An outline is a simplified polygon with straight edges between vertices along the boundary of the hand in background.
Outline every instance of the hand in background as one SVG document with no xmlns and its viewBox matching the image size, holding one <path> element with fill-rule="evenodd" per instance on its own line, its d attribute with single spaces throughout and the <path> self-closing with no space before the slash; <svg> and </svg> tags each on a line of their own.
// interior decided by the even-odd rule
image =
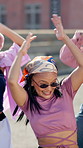
<svg viewBox="0 0 83 148">
<path fill-rule="evenodd" d="M 54 29 L 56 36 L 58 40 L 63 40 L 65 36 L 64 30 L 63 27 L 61 20 L 61 17 L 55 14 L 53 14 L 51 19 L 53 23 L 56 28 Z"/>
</svg>

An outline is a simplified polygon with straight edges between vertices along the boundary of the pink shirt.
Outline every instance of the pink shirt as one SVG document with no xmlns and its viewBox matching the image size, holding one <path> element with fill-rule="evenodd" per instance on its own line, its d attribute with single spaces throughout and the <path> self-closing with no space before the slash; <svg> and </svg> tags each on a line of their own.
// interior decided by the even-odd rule
<svg viewBox="0 0 83 148">
<path fill-rule="evenodd" d="M 68 67 L 77 68 L 75 67 L 79 66 L 75 58 L 68 47 L 65 45 L 64 44 L 60 50 L 60 56 L 59 56 L 61 61 L 66 65 L 70 66 Z M 83 52 L 83 46 L 82 48 L 83 43 L 82 45 L 83 42 L 83 37 L 78 38 L 74 38 L 74 37 L 71 39 L 74 43 L 79 49 L 81 52 L 82 54 Z M 81 38 L 82 38 L 81 40 L 80 38 Z"/>
<path fill-rule="evenodd" d="M 3 105 L 4 107 L 4 111 L 8 109 L 10 109 L 11 113 L 12 116 L 14 110 L 16 106 L 17 105 L 12 97 L 8 84 L 7 77 L 8 79 L 8 73 L 11 66 L 14 60 L 14 59 L 18 52 L 20 48 L 17 44 L 13 43 L 13 45 L 8 49 L 10 50 L 2 51 L 0 53 L 0 67 L 5 67 L 5 72 L 4 73 L 6 80 L 6 87 L 4 95 L 4 101 Z M 25 56 L 24 55 L 22 59 L 21 66 L 22 66 L 27 63 L 30 59 L 30 58 L 27 53 Z M 19 82 L 22 76 L 22 71 L 20 68 L 20 73 L 18 82 Z M 21 110 L 17 111 L 19 112 Z M 17 114 L 18 116 L 18 112 Z"/>
<path fill-rule="evenodd" d="M 20 108 L 24 111 L 24 112 L 28 118 L 32 127 L 32 128 L 34 132 L 37 137 L 42 137 L 47 135 L 48 134 L 49 134 L 61 131 L 76 130 L 76 122 L 73 107 L 73 100 L 76 93 L 77 92 L 73 92 L 71 84 L 71 80 L 70 78 L 66 78 L 63 82 L 61 87 L 61 91 L 63 94 L 64 95 L 60 98 L 56 99 L 56 98 L 54 95 L 51 99 L 47 99 L 47 100 L 41 97 L 37 97 L 37 100 L 41 105 L 43 109 L 44 110 L 40 110 L 40 114 L 36 111 L 35 113 L 31 114 L 30 108 L 29 106 L 27 111 L 27 100 L 23 107 Z"/>
</svg>

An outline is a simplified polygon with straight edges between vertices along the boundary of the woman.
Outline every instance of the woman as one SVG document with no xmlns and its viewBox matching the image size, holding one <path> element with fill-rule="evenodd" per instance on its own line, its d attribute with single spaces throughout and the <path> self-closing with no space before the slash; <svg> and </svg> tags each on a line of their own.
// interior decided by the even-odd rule
<svg viewBox="0 0 83 148">
<path fill-rule="evenodd" d="M 78 148 L 77 141 L 76 123 L 73 106 L 73 100 L 76 93 L 79 88 L 83 82 L 83 57 L 78 49 L 78 48 L 69 38 L 64 32 L 60 17 L 54 14 L 52 18 L 51 19 L 53 23 L 56 28 L 54 31 L 58 40 L 62 40 L 70 49 L 77 61 L 78 61 L 79 67 L 72 72 L 68 77 L 63 80 L 61 84 L 59 84 L 57 76 L 58 75 L 58 71 L 56 66 L 56 62 L 54 60 L 51 56 L 40 56 L 36 57 L 30 62 L 26 65 L 24 72 L 24 76 L 22 80 L 21 81 L 25 80 L 25 84 L 23 89 L 18 83 L 18 81 L 20 66 L 21 60 L 28 50 L 30 46 L 31 41 L 36 38 L 31 33 L 23 44 L 16 57 L 10 69 L 8 79 L 10 89 L 13 97 L 16 102 L 20 107 L 26 115 L 29 120 L 31 125 L 38 140 L 39 147 L 46 148 Z"/>
<path fill-rule="evenodd" d="M 11 47 L 10 46 L 9 50 L 3 51 L 0 52 L 0 66 L 1 70 L 3 67 L 4 73 L 4 75 L 6 79 L 6 86 L 4 96 L 4 103 L 3 101 L 4 110 L 5 112 L 8 108 L 9 110 L 10 108 L 11 114 L 12 115 L 16 106 L 16 104 L 14 100 L 12 98 L 8 84 L 7 77 L 8 77 L 8 73 L 14 59 L 18 52 L 20 48 L 20 47 L 25 39 L 21 36 L 6 26 L 0 23 L 0 32 L 4 35 L 8 37 L 13 43 Z M 22 66 L 27 63 L 30 59 L 27 53 L 25 56 L 24 55 L 22 59 L 21 66 Z M 4 43 L 4 36 L 2 37 L 1 35 L 2 41 L 2 46 Z M 19 80 L 22 75 L 22 72 L 20 68 L 20 73 Z"/>
<path fill-rule="evenodd" d="M 8 110 L 8 102 L 10 105 L 9 107 L 12 108 L 12 107 L 15 108 L 16 104 L 13 100 L 11 96 L 11 94 L 8 86 L 7 79 L 9 69 L 19 49 L 25 39 L 23 38 L 15 32 L 4 25 L 2 24 L 0 24 L 0 50 L 3 48 L 4 42 L 4 37 L 1 33 L 2 33 L 14 42 L 15 42 L 10 48 L 9 50 L 5 51 L 1 51 L 0 54 L 0 147 L 3 148 L 9 148 L 13 147 L 11 145 L 11 135 L 10 126 L 7 118 L 4 112 L 7 108 Z M 25 58 L 23 59 L 21 64 L 26 63 L 27 61 L 27 59 L 29 59 L 28 55 L 23 57 Z M 7 93 L 7 95 L 4 95 L 5 90 Z M 4 104 L 5 102 L 5 106 Z M 7 99 L 9 100 L 6 100 Z"/>
</svg>

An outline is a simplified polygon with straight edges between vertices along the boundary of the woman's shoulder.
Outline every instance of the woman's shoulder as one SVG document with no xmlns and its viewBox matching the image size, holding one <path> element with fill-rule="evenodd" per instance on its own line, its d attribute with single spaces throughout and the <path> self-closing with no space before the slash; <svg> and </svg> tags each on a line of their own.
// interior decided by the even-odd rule
<svg viewBox="0 0 83 148">
<path fill-rule="evenodd" d="M 65 76 L 61 81 L 60 83 L 62 87 L 63 86 L 71 85 L 71 77 L 69 76 Z"/>
<path fill-rule="evenodd" d="M 70 97 L 71 95 L 72 100 L 73 99 L 76 93 L 76 92 L 73 91 L 72 83 L 71 80 L 71 76 L 70 75 L 66 77 L 65 77 L 62 82 L 61 84 L 61 88 L 63 92 L 64 94 L 64 92 L 68 94 Z"/>
</svg>

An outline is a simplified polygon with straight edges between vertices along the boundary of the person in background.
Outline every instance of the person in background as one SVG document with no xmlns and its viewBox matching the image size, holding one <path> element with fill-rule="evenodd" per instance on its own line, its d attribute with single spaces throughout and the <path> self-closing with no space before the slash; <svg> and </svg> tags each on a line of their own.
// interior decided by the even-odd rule
<svg viewBox="0 0 83 148">
<path fill-rule="evenodd" d="M 11 46 L 9 50 L 3 51 L 0 51 L 0 147 L 3 148 L 12 148 L 11 139 L 11 132 L 9 122 L 4 112 L 5 112 L 6 109 L 11 108 L 9 109 L 14 109 L 16 105 L 16 104 L 12 98 L 11 95 L 8 85 L 8 82 L 7 81 L 9 68 L 10 68 L 13 61 L 16 55 L 17 54 L 20 47 L 24 41 L 25 39 L 15 32 L 6 26 L 0 23 L 0 50 L 2 50 L 2 49 L 4 45 L 4 38 L 3 34 L 4 35 L 14 42 L 12 46 Z M 30 59 L 28 55 L 26 54 L 23 58 L 22 63 L 20 64 L 24 65 L 27 61 L 28 60 Z M 8 108 L 8 102 L 10 106 Z M 21 73 L 21 68 L 20 70 L 20 75 Z M 5 93 L 6 91 L 6 95 L 4 95 Z M 11 110 L 12 112 L 14 111 L 12 110 Z M 5 107 L 4 105 L 5 103 Z"/>
<path fill-rule="evenodd" d="M 4 103 L 3 101 L 4 111 L 7 111 L 5 110 L 10 109 L 11 113 L 11 115 L 12 115 L 16 106 L 16 104 L 14 100 L 12 98 L 8 84 L 8 83 L 7 79 L 9 70 L 14 59 L 18 52 L 20 47 L 25 39 L 14 31 L 15 30 L 12 30 L 6 26 L 0 23 L 0 32 L 7 37 L 13 42 L 12 46 L 7 50 L 5 51 L 1 51 L 0 54 L 0 67 L 4 69 L 4 73 L 6 80 L 6 87 L 4 95 Z M 23 56 L 21 64 L 21 66 L 25 65 L 30 59 L 30 58 L 27 53 L 25 56 Z M 20 79 L 20 78 L 22 75 L 22 71 L 20 68 L 20 73 L 18 83 Z M 19 111 L 20 113 L 20 110 Z M 18 116 L 18 113 L 17 114 Z"/>
<path fill-rule="evenodd" d="M 66 47 L 65 43 L 60 50 L 60 55 L 59 56 L 61 61 L 66 65 L 70 67 L 75 68 L 79 66 L 77 61 L 68 47 L 67 45 Z M 71 39 L 73 42 L 78 48 L 78 50 L 80 50 L 82 54 L 83 52 L 83 32 L 79 30 L 76 30 L 74 35 Z"/>
<path fill-rule="evenodd" d="M 24 74 L 20 82 L 24 81 L 24 87 L 22 87 L 18 84 L 19 72 L 20 70 L 22 57 L 26 54 L 30 47 L 30 43 L 37 37 L 34 36 L 30 33 L 26 40 L 22 45 L 10 69 L 8 77 L 8 81 L 12 96 L 18 105 L 23 111 L 27 117 L 36 136 L 38 141 L 39 147 L 40 148 L 78 148 L 77 139 L 77 129 L 75 116 L 74 111 L 73 103 L 74 97 L 83 82 L 83 56 L 78 48 L 69 38 L 65 33 L 63 27 L 61 20 L 61 19 L 62 18 L 55 14 L 54 13 L 51 19 L 56 29 L 54 29 L 57 39 L 63 41 L 69 48 L 76 60 L 77 60 L 79 67 L 77 68 L 68 76 L 60 83 L 59 84 L 58 77 L 58 70 L 56 65 L 56 61 L 54 60 L 52 56 L 38 56 L 29 62 L 27 64 L 24 69 Z"/>
<path fill-rule="evenodd" d="M 66 45 L 62 45 L 64 46 L 60 49 L 60 59 L 64 64 L 73 68 L 75 68 L 79 66 L 78 63 L 74 57 L 72 53 Z M 77 139 L 79 148 L 83 148 L 83 104 L 81 104 L 80 109 L 80 111 L 76 117 L 77 127 Z M 79 49 L 82 55 L 83 53 L 83 32 L 79 30 L 77 31 L 76 31 L 72 39 L 71 39 L 78 48 L 78 51 Z"/>
<path fill-rule="evenodd" d="M 83 148 L 83 104 L 81 104 L 80 109 L 80 111 L 76 117 L 77 127 L 77 137 L 79 148 Z"/>
</svg>

